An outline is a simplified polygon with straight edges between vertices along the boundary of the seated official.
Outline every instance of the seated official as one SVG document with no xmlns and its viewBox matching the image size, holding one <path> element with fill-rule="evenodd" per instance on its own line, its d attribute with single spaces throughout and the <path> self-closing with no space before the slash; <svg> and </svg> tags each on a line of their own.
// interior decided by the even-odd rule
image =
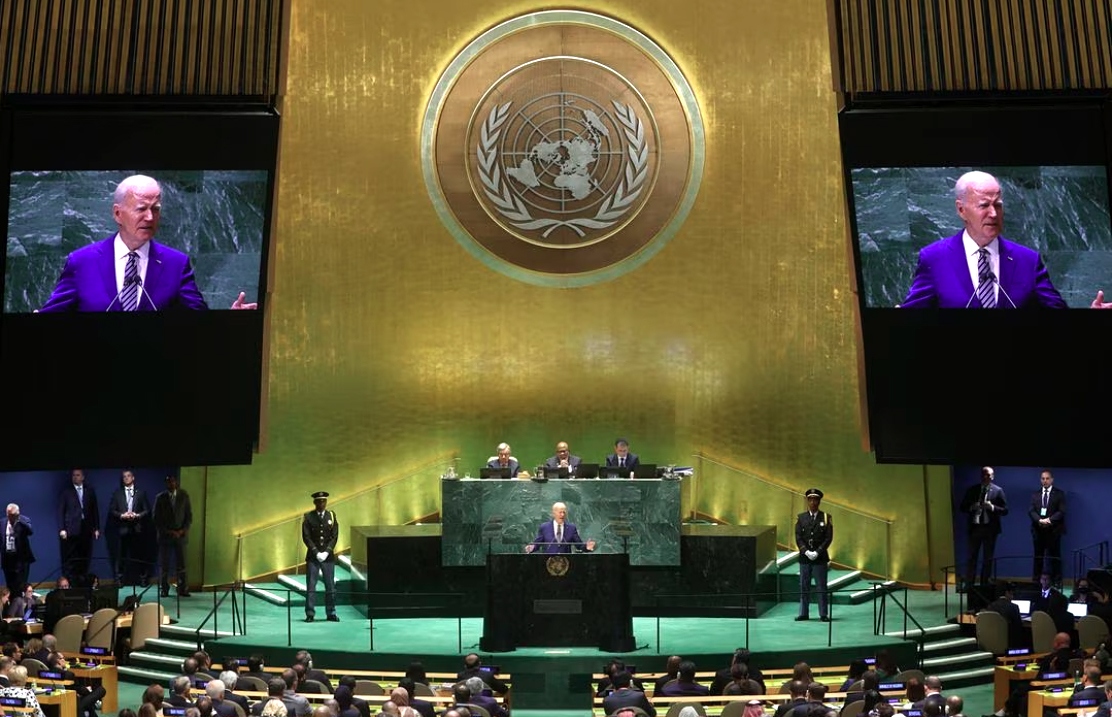
<svg viewBox="0 0 1112 717">
<path fill-rule="evenodd" d="M 1084 700 L 1097 700 L 1099 704 L 1104 701 L 1104 693 L 1102 675 L 1102 671 L 1100 666 L 1091 666 L 1084 670 L 1084 677 L 1081 683 L 1070 697 L 1070 701 L 1071 705 L 1076 702 Z"/>
<path fill-rule="evenodd" d="M 793 679 L 786 684 L 790 699 L 782 703 L 777 707 L 774 713 L 774 717 L 785 717 L 793 712 L 796 708 L 806 704 L 806 693 L 808 684 L 800 680 Z"/>
<path fill-rule="evenodd" d="M 484 708 L 489 713 L 491 717 L 508 717 L 508 713 L 497 701 L 494 697 L 489 694 L 491 691 L 479 677 L 475 676 L 467 679 L 465 683 L 470 693 L 470 698 L 467 703 Z"/>
<path fill-rule="evenodd" d="M 628 440 L 620 438 L 615 441 L 614 448 L 614 453 L 607 456 L 605 462 L 606 467 L 615 467 L 627 469 L 632 473 L 633 469 L 639 465 L 639 456 L 630 452 Z"/>
<path fill-rule="evenodd" d="M 1008 628 L 1008 647 L 1020 647 L 1029 642 L 1028 633 L 1024 626 L 1019 609 L 1012 600 L 1014 596 L 1015 585 L 1009 582 L 1004 584 L 1003 593 L 983 608 L 984 611 L 996 612 L 1004 617 Z"/>
<path fill-rule="evenodd" d="M 101 684 L 97 684 L 93 689 L 79 681 L 69 669 L 65 659 L 59 652 L 51 652 L 44 664 L 51 670 L 62 672 L 64 680 L 74 681 L 72 689 L 76 692 L 78 702 L 77 709 L 78 717 L 97 717 L 96 706 L 98 701 L 102 700 L 106 694 L 106 688 Z"/>
<path fill-rule="evenodd" d="M 575 470 L 581 463 L 581 457 L 570 454 L 570 449 L 568 443 L 562 441 L 556 444 L 555 455 L 547 459 L 544 466 L 551 469 L 566 468 L 568 469 L 569 474 L 574 474 Z"/>
<path fill-rule="evenodd" d="M 520 471 L 519 461 L 515 457 L 511 456 L 511 449 L 508 443 L 502 442 L 497 447 L 497 455 L 490 458 L 487 463 L 486 468 L 494 470 L 503 470 L 508 469 L 510 478 L 516 478 Z"/>
<path fill-rule="evenodd" d="M 628 671 L 624 661 L 613 657 L 607 665 L 605 671 L 606 676 L 601 679 L 597 685 L 596 694 L 597 697 L 604 697 L 614 690 L 613 683 L 613 676 L 620 672 L 626 672 Z M 644 691 L 643 682 L 631 674 L 631 682 L 634 689 Z"/>
<path fill-rule="evenodd" d="M 631 684 L 632 677 L 629 672 L 621 672 L 612 676 L 613 691 L 603 699 L 603 707 L 606 714 L 613 715 L 623 708 L 636 707 L 641 709 L 650 717 L 656 717 L 657 712 L 647 697 L 642 691 L 632 689 Z"/>
<path fill-rule="evenodd" d="M 457 681 L 463 681 L 472 676 L 477 676 L 497 694 L 504 695 L 509 689 L 506 683 L 489 671 L 481 669 L 481 659 L 479 655 L 475 653 L 470 653 L 464 657 L 464 670 L 458 673 L 456 677 Z"/>
<path fill-rule="evenodd" d="M 660 692 L 664 696 L 700 696 L 709 694 L 709 688 L 695 682 L 696 666 L 693 661 L 686 660 L 680 663 L 677 679 L 665 685 Z"/>
<path fill-rule="evenodd" d="M 751 664 L 751 652 L 745 648 L 737 648 L 731 656 L 730 661 L 730 666 L 717 671 L 710 689 L 712 695 L 721 695 L 727 684 L 734 680 L 733 667 L 739 663 L 745 665 L 748 674 L 748 678 L 758 683 L 760 690 L 759 694 L 765 694 L 766 688 L 763 675 L 760 670 Z M 673 678 L 678 674 L 679 657 L 675 657 L 675 667 L 673 671 Z M 671 661 L 668 666 L 671 667 Z"/>
<path fill-rule="evenodd" d="M 541 523 L 536 537 L 532 543 L 525 546 L 525 551 L 530 554 L 539 547 L 541 553 L 552 554 L 571 553 L 573 549 L 588 552 L 593 551 L 595 547 L 595 541 L 591 540 L 584 542 L 579 535 L 576 526 L 566 521 L 567 513 L 567 506 L 561 502 L 553 503 L 551 515 L 553 520 Z"/>
<path fill-rule="evenodd" d="M 24 700 L 27 707 L 31 709 L 34 717 L 46 717 L 32 689 L 27 687 L 27 669 L 21 665 L 15 665 L 9 673 L 9 686 L 0 688 L 0 697 L 13 697 Z"/>
<path fill-rule="evenodd" d="M 658 694 L 665 684 L 673 680 L 678 678 L 678 674 L 679 666 L 683 660 L 679 655 L 674 655 L 669 657 L 666 663 L 666 668 L 663 674 L 657 678 L 654 684 L 654 694 Z M 728 673 L 722 684 L 723 688 L 728 683 L 730 679 Z"/>
</svg>

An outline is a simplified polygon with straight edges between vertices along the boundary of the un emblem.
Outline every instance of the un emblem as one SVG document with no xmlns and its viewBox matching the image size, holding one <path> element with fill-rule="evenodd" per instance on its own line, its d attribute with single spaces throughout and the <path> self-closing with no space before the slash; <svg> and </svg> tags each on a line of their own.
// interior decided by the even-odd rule
<svg viewBox="0 0 1112 717">
<path fill-rule="evenodd" d="M 564 577 L 568 572 L 570 568 L 570 561 L 564 555 L 557 555 L 548 558 L 546 562 L 546 568 L 549 575 L 553 577 Z"/>
<path fill-rule="evenodd" d="M 423 125 L 422 156 L 426 185 L 442 221 L 461 244 L 491 268 L 529 283 L 554 286 L 580 286 L 607 280 L 637 267 L 662 248 L 681 226 L 698 190 L 703 160 L 703 132 L 698 105 L 681 72 L 656 44 L 630 27 L 609 18 L 578 11 L 544 11 L 519 17 L 493 28 L 469 44 L 447 68 L 431 97 Z"/>
</svg>

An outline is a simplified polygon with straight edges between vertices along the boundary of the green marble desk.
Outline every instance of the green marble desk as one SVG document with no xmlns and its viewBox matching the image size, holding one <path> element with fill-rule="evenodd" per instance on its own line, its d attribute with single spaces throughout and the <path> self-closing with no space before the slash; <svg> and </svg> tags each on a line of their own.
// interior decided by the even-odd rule
<svg viewBox="0 0 1112 717">
<path fill-rule="evenodd" d="M 568 505 L 568 521 L 575 524 L 583 540 L 596 540 L 596 551 L 604 553 L 623 552 L 623 540 L 617 533 L 625 520 L 634 533 L 627 538 L 631 566 L 680 566 L 680 480 L 589 479 L 553 480 L 540 483 L 528 480 L 463 480 L 442 481 L 442 562 L 444 566 L 485 566 L 488 551 L 495 554 L 520 553 L 535 536 L 539 525 L 550 518 L 552 504 L 560 500 Z M 501 528 L 484 532 L 484 527 L 492 524 L 491 518 L 501 519 Z"/>
</svg>

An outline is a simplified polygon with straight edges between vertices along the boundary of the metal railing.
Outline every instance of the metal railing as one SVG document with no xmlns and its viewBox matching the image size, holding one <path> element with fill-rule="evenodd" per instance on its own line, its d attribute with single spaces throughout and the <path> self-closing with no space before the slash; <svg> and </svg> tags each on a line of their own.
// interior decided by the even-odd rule
<svg viewBox="0 0 1112 717">
<path fill-rule="evenodd" d="M 419 491 L 414 488 L 425 481 L 435 485 L 447 466 L 457 460 L 454 454 L 440 456 L 403 475 L 342 497 L 329 499 L 328 509 L 335 511 L 342 526 L 361 525 L 399 525 L 436 511 L 439 500 L 439 490 Z M 241 581 L 253 576 L 282 572 L 304 573 L 305 569 L 305 546 L 300 538 L 303 510 L 283 518 L 236 534 L 236 578 Z M 349 531 L 343 529 L 335 551 L 340 552 L 348 548 Z"/>
<path fill-rule="evenodd" d="M 793 527 L 797 513 L 806 510 L 806 501 L 802 493 L 793 488 L 779 484 L 768 478 L 731 465 L 704 453 L 697 453 L 692 456 L 695 461 L 695 474 L 685 487 L 684 502 L 690 515 L 696 512 L 727 517 L 738 524 L 757 525 L 773 525 L 777 527 L 777 542 L 784 546 L 794 546 Z M 822 509 L 830 513 L 842 535 L 854 535 L 854 545 L 882 547 L 880 553 L 860 552 L 851 560 L 838 561 L 877 576 L 890 579 L 892 572 L 891 564 L 893 520 L 863 511 L 830 499 L 824 499 Z M 713 485 L 713 493 L 704 503 L 702 493 L 705 484 Z"/>
</svg>

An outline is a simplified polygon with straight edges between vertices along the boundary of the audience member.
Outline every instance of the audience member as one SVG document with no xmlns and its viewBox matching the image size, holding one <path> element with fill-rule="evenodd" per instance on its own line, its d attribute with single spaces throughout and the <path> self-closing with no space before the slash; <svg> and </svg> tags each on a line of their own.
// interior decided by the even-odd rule
<svg viewBox="0 0 1112 717">
<path fill-rule="evenodd" d="M 664 674 L 657 678 L 654 684 L 654 694 L 660 694 L 664 685 L 678 677 L 679 666 L 682 661 L 681 656 L 673 655 L 668 658 L 666 662 Z M 721 694 L 721 692 L 714 692 L 712 687 L 712 694 Z M 725 682 L 729 681 L 728 674 Z"/>
<path fill-rule="evenodd" d="M 666 684 L 661 691 L 662 696 L 697 696 L 709 694 L 709 688 L 695 682 L 696 664 L 688 659 L 680 663 L 677 679 Z"/>
<path fill-rule="evenodd" d="M 786 686 L 790 696 L 788 700 L 778 706 L 774 713 L 774 717 L 784 717 L 790 714 L 798 707 L 806 703 L 806 694 L 808 683 L 793 679 L 788 682 Z"/>
<path fill-rule="evenodd" d="M 289 712 L 289 708 L 284 699 L 286 684 L 284 680 L 280 677 L 274 676 L 267 681 L 267 698 L 256 703 L 252 708 L 251 715 L 261 716 L 268 704 L 275 699 L 279 700 L 283 705 L 284 711 Z"/>
<path fill-rule="evenodd" d="M 876 655 L 876 661 L 874 668 L 879 678 L 880 682 L 893 678 L 901 672 L 900 668 L 889 651 L 886 649 L 880 649 Z"/>
<path fill-rule="evenodd" d="M 282 700 L 274 698 L 270 698 L 265 703 L 260 703 L 261 709 L 259 713 L 259 717 L 287 717 L 288 713 L 288 709 Z"/>
<path fill-rule="evenodd" d="M 947 707 L 947 713 L 948 717 L 963 717 L 964 702 L 962 697 L 955 695 L 949 695 L 946 697 Z"/>
<path fill-rule="evenodd" d="M 456 681 L 461 681 L 473 676 L 478 676 L 495 692 L 500 695 L 504 695 L 508 689 L 505 683 L 494 675 L 492 671 L 481 669 L 481 658 L 475 653 L 470 653 L 464 657 L 464 670 L 457 674 Z"/>
<path fill-rule="evenodd" d="M 190 707 L 193 703 L 190 693 L 192 685 L 192 680 L 190 676 L 184 674 L 175 677 L 171 681 L 171 694 L 165 700 L 166 704 L 176 707 Z"/>
<path fill-rule="evenodd" d="M 248 699 L 243 695 L 235 693 L 234 690 L 238 683 L 238 675 L 234 670 L 226 669 L 220 673 L 219 678 L 225 687 L 224 700 L 237 704 L 243 709 L 245 713 L 250 709 L 250 704 Z M 225 661 L 224 666 L 229 665 Z"/>
<path fill-rule="evenodd" d="M 390 701 L 397 705 L 400 717 L 420 717 L 420 713 L 409 704 L 409 697 L 406 689 L 399 686 L 393 689 L 390 694 Z M 475 703 L 475 694 L 479 694 L 479 698 L 484 685 L 480 678 L 468 678 L 469 689 L 471 689 L 470 684 L 472 680 L 478 680 L 478 692 L 472 694 L 471 703 Z"/>
<path fill-rule="evenodd" d="M 614 714 L 621 708 L 630 707 L 636 707 L 641 709 L 650 717 L 656 717 L 656 710 L 643 692 L 639 690 L 632 689 L 632 682 L 631 675 L 624 671 L 613 675 L 612 680 L 614 690 L 603 699 L 603 707 L 607 715 Z"/>
<path fill-rule="evenodd" d="M 16 665 L 9 673 L 10 686 L 0 688 L 0 697 L 13 697 L 25 700 L 26 707 L 32 710 L 33 717 L 46 717 L 37 699 L 33 690 L 27 687 L 27 669 L 21 665 Z"/>
<path fill-rule="evenodd" d="M 424 667 L 422 661 L 415 660 L 410 663 L 405 672 L 405 677 L 412 679 L 414 683 L 429 685 L 429 681 Z"/>
<path fill-rule="evenodd" d="M 759 669 L 753 666 L 751 652 L 745 648 L 737 648 L 732 655 L 729 667 L 718 670 L 710 688 L 710 694 L 715 695 L 723 694 L 726 684 L 733 680 L 732 670 L 733 666 L 740 663 L 746 666 L 749 678 L 759 684 L 760 690 L 757 694 L 765 694 L 766 688 L 763 675 Z"/>
<path fill-rule="evenodd" d="M 613 675 L 619 672 L 630 672 L 632 681 L 631 685 L 633 689 L 644 691 L 644 686 L 642 682 L 628 670 L 626 664 L 621 659 L 612 658 L 604 669 L 605 675 L 598 684 L 596 690 L 596 696 L 603 697 L 613 691 L 612 682 Z"/>
<path fill-rule="evenodd" d="M 106 690 L 104 686 L 98 683 L 95 687 L 91 688 L 82 681 L 77 680 L 73 672 L 68 669 L 63 655 L 58 652 L 51 652 L 43 663 L 51 670 L 62 672 L 64 680 L 72 681 L 77 700 L 77 713 L 79 717 L 97 717 L 96 706 L 99 701 L 103 699 L 106 694 Z"/>
<path fill-rule="evenodd" d="M 793 666 L 793 673 L 792 678 L 784 683 L 781 688 L 782 689 L 788 686 L 789 682 L 794 681 L 798 681 L 803 682 L 805 686 L 810 684 L 815 681 L 808 663 L 800 661 Z"/>
<path fill-rule="evenodd" d="M 305 671 L 304 678 L 317 681 L 324 685 L 328 693 L 333 693 L 334 689 L 326 674 L 321 670 L 314 668 L 311 653 L 307 650 L 302 649 L 297 652 L 295 656 L 295 664 L 299 664 L 303 666 Z"/>
<path fill-rule="evenodd" d="M 742 717 L 764 717 L 765 713 L 763 703 L 759 700 L 755 699 L 747 702 Z"/>
<path fill-rule="evenodd" d="M 757 682 L 749 677 L 749 669 L 747 664 L 743 662 L 736 662 L 731 668 L 731 682 L 726 685 L 722 692 L 723 695 L 757 695 L 762 694 L 760 683 Z"/>
<path fill-rule="evenodd" d="M 852 660 L 849 666 L 847 677 L 838 690 L 840 692 L 848 692 L 850 687 L 857 682 L 862 680 L 864 673 L 869 670 L 868 664 L 862 659 Z"/>
<path fill-rule="evenodd" d="M 821 708 L 821 714 L 825 715 L 827 710 L 823 704 L 823 700 L 826 692 L 826 687 L 822 683 L 812 682 L 806 687 L 806 702 L 795 707 L 790 714 L 794 717 L 813 717 L 818 712 L 818 708 Z"/>
</svg>

